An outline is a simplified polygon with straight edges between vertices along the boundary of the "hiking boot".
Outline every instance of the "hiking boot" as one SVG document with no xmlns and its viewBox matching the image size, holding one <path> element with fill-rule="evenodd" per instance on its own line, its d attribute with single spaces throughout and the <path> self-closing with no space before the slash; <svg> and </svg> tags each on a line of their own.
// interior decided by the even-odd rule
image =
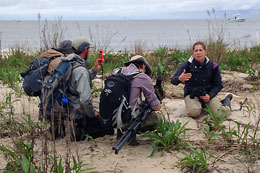
<svg viewBox="0 0 260 173">
<path fill-rule="evenodd" d="M 123 135 L 122 131 L 119 129 L 117 129 L 117 135 L 116 139 L 119 140 Z"/>
<path fill-rule="evenodd" d="M 136 133 L 133 133 L 132 137 L 129 139 L 129 141 L 128 145 L 133 146 L 135 146 L 139 145 L 139 144 L 136 139 Z"/>
<path fill-rule="evenodd" d="M 114 128 L 105 128 L 104 130 L 106 135 L 112 135 L 110 136 L 114 135 Z"/>
<path fill-rule="evenodd" d="M 137 133 L 139 134 L 151 131 L 155 131 L 157 127 L 157 123 L 156 125 L 151 125 L 143 127 L 140 127 L 140 128 Z"/>
<path fill-rule="evenodd" d="M 84 130 L 77 125 L 75 125 L 69 130 L 71 130 L 70 135 L 71 135 L 70 137 L 72 142 L 85 140 L 87 136 Z"/>
<path fill-rule="evenodd" d="M 223 106 L 227 106 L 230 107 L 231 110 L 231 101 L 233 97 L 233 95 L 232 94 L 228 94 L 222 101 L 221 99 L 221 102 Z"/>
</svg>

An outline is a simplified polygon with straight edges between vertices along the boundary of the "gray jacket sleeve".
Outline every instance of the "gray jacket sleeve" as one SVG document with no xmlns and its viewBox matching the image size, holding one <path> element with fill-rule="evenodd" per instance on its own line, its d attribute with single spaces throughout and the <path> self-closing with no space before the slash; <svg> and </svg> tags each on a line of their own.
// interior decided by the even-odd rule
<svg viewBox="0 0 260 173">
<path fill-rule="evenodd" d="M 95 71 L 94 70 L 90 73 L 86 68 L 82 67 L 77 67 L 79 68 L 74 69 L 72 74 L 72 78 L 71 81 L 74 86 L 73 87 L 79 95 L 80 113 L 81 114 L 86 115 L 91 118 L 95 116 L 95 113 L 94 108 L 92 102 L 91 87 L 90 82 L 91 84 L 91 76 L 92 78 Z"/>
</svg>

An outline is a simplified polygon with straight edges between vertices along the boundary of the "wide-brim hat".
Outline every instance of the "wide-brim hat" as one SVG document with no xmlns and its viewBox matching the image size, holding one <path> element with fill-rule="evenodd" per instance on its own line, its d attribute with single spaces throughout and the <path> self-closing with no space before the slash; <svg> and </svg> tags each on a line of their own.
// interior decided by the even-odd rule
<svg viewBox="0 0 260 173">
<path fill-rule="evenodd" d="M 136 56 L 131 57 L 131 59 L 127 62 L 124 63 L 125 66 L 127 66 L 132 63 L 135 62 L 141 62 L 145 64 L 146 66 L 146 71 L 145 73 L 149 76 L 151 76 L 152 72 L 151 68 L 149 64 L 143 56 L 139 55 L 134 55 Z"/>
</svg>

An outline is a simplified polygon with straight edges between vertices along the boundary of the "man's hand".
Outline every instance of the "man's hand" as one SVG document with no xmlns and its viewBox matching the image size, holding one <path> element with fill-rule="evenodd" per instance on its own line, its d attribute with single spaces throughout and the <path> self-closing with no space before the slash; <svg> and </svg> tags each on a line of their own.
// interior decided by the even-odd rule
<svg viewBox="0 0 260 173">
<path fill-rule="evenodd" d="M 105 61 L 99 62 L 99 60 L 97 59 L 93 68 L 96 72 L 101 68 L 104 62 Z"/>
<path fill-rule="evenodd" d="M 99 113 L 97 112 L 95 112 L 95 117 L 98 117 L 99 115 Z"/>
<path fill-rule="evenodd" d="M 159 106 L 153 109 L 155 111 L 159 111 L 161 109 L 162 105 L 161 103 Z"/>
<path fill-rule="evenodd" d="M 210 97 L 207 93 L 205 96 L 200 96 L 200 99 L 203 100 L 204 103 L 208 103 L 210 101 Z"/>
<path fill-rule="evenodd" d="M 185 68 L 182 73 L 179 77 L 179 78 L 177 79 L 183 83 L 189 80 L 192 76 L 192 74 L 190 73 L 184 73 L 186 72 Z"/>
</svg>

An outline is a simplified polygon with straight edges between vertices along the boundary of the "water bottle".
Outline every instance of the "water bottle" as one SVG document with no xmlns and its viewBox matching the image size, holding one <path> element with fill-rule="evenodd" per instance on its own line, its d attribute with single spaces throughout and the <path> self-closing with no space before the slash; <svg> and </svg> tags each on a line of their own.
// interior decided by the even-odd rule
<svg viewBox="0 0 260 173">
<path fill-rule="evenodd" d="M 65 96 L 63 96 L 61 101 L 63 105 L 64 104 L 65 105 L 66 103 L 67 105 L 69 101 L 68 100 Z"/>
</svg>

